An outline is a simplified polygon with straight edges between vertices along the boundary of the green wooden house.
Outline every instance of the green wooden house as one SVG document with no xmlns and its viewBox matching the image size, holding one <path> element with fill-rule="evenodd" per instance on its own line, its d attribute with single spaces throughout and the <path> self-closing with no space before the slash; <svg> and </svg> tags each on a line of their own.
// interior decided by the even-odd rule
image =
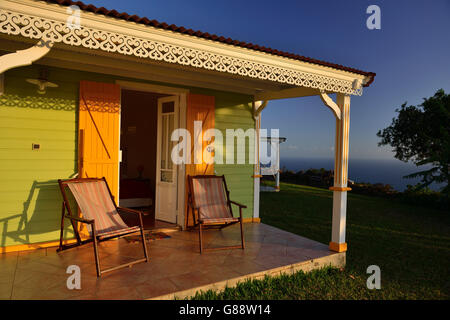
<svg viewBox="0 0 450 320">
<path fill-rule="evenodd" d="M 57 180 L 73 177 L 106 177 L 116 199 L 122 206 L 152 206 L 155 218 L 186 228 L 186 175 L 191 174 L 225 174 L 233 199 L 246 205 L 244 216 L 246 222 L 259 223 L 259 189 L 260 169 L 257 155 L 261 112 L 270 100 L 317 95 L 336 117 L 335 156 L 335 173 L 332 221 L 331 250 L 346 251 L 345 226 L 347 183 L 350 95 L 359 95 L 373 81 L 375 74 L 184 28 L 110 10 L 68 1 L 2 0 L 0 7 L 0 252 L 23 250 L 55 245 L 59 237 L 61 201 Z M 248 135 L 241 144 L 237 138 L 232 142 L 237 154 L 245 154 L 244 161 L 226 161 L 224 154 L 214 149 L 215 163 L 206 162 L 175 164 L 170 160 L 171 148 L 177 143 L 171 138 L 174 129 L 186 129 L 191 135 L 193 145 L 200 138 L 200 157 L 210 151 L 211 139 L 203 139 L 195 133 L 195 121 L 202 121 L 201 135 L 209 129 L 218 129 L 226 138 L 226 130 L 255 129 L 255 135 Z M 66 237 L 69 241 L 73 235 L 68 227 Z M 336 92 L 336 102 L 328 96 Z"/>
</svg>

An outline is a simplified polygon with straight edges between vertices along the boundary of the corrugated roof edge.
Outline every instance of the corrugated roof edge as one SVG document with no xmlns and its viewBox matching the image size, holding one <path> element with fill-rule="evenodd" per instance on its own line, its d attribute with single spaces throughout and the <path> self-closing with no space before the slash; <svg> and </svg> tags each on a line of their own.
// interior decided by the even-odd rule
<svg viewBox="0 0 450 320">
<path fill-rule="evenodd" d="M 362 86 L 367 87 L 374 81 L 376 73 L 368 72 L 337 64 L 311 58 L 258 45 L 219 36 L 198 30 L 196 31 L 181 26 L 177 26 L 173 24 L 169 25 L 164 22 L 160 22 L 156 20 L 151 20 L 145 17 L 140 17 L 136 15 L 130 15 L 124 12 L 120 13 L 115 10 L 109 10 L 103 7 L 99 8 L 90 4 L 87 5 L 80 1 L 62 0 L 39 0 L 46 2 L 66 6 L 77 5 L 81 10 L 94 13 L 134 22 L 180 33 L 220 42 L 270 54 L 319 65 L 350 72 L 363 75 L 371 78 Z"/>
</svg>

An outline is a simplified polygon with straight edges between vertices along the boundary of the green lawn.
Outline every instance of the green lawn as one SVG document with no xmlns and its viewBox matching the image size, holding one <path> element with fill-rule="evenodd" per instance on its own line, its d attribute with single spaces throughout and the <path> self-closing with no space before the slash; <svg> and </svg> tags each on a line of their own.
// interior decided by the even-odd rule
<svg viewBox="0 0 450 320">
<path fill-rule="evenodd" d="M 294 275 L 271 278 L 242 283 L 235 288 L 229 288 L 219 293 L 209 292 L 198 294 L 193 299 L 450 299 L 450 212 L 434 210 L 376 197 L 370 197 L 348 193 L 347 228 L 347 264 L 345 270 L 330 268 L 319 270 L 306 274 L 300 272 Z M 261 216 L 262 222 L 323 243 L 330 242 L 331 226 L 332 193 L 327 190 L 304 186 L 281 183 L 281 193 L 261 193 Z M 366 288 L 366 270 L 369 265 L 378 265 L 381 270 L 381 290 L 370 290 Z"/>
</svg>

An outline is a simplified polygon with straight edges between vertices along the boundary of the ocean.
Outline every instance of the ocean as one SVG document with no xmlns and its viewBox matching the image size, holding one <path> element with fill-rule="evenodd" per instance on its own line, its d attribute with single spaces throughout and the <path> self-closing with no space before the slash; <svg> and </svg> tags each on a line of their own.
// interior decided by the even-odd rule
<svg viewBox="0 0 450 320">
<path fill-rule="evenodd" d="M 414 185 L 420 181 L 420 178 L 410 179 L 405 179 L 403 176 L 426 169 L 417 167 L 413 164 L 409 163 L 404 163 L 396 159 L 390 160 L 355 159 L 349 159 L 349 179 L 357 182 L 378 183 L 389 184 L 396 190 L 401 191 L 405 190 L 408 184 Z M 327 170 L 334 170 L 334 159 L 328 159 L 320 158 L 316 159 L 310 158 L 280 158 L 280 168 L 286 167 L 286 169 L 294 171 L 307 170 L 311 168 L 318 169 L 323 168 Z M 437 191 L 442 186 L 432 185 L 430 188 Z"/>
</svg>

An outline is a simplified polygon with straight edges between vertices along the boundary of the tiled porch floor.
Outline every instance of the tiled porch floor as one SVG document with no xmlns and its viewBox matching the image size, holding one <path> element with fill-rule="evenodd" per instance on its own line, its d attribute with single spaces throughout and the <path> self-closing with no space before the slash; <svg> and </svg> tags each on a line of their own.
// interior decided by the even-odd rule
<svg viewBox="0 0 450 320">
<path fill-rule="evenodd" d="M 265 274 L 276 274 L 302 269 L 307 271 L 327 264 L 340 265 L 345 264 L 345 255 L 329 251 L 326 245 L 278 229 L 264 224 L 254 224 L 250 223 L 243 226 L 247 249 L 220 250 L 199 255 L 197 232 L 180 231 L 171 233 L 171 238 L 152 241 L 148 245 L 150 261 L 103 275 L 101 279 L 96 278 L 93 250 L 91 244 L 57 254 L 55 248 L 40 249 L 34 251 L 0 254 L 0 299 L 138 299 L 182 297 L 192 294 L 199 289 L 220 289 L 227 285 L 232 285 L 249 277 L 261 277 Z M 125 262 L 142 255 L 142 247 L 140 243 L 121 240 L 100 243 L 100 257 L 103 268 Z M 212 247 L 239 243 L 239 226 L 235 225 L 221 231 L 213 230 L 205 231 L 206 247 Z M 81 268 L 81 290 L 68 290 L 66 284 L 69 275 L 66 271 L 67 267 L 74 264 Z"/>
</svg>

